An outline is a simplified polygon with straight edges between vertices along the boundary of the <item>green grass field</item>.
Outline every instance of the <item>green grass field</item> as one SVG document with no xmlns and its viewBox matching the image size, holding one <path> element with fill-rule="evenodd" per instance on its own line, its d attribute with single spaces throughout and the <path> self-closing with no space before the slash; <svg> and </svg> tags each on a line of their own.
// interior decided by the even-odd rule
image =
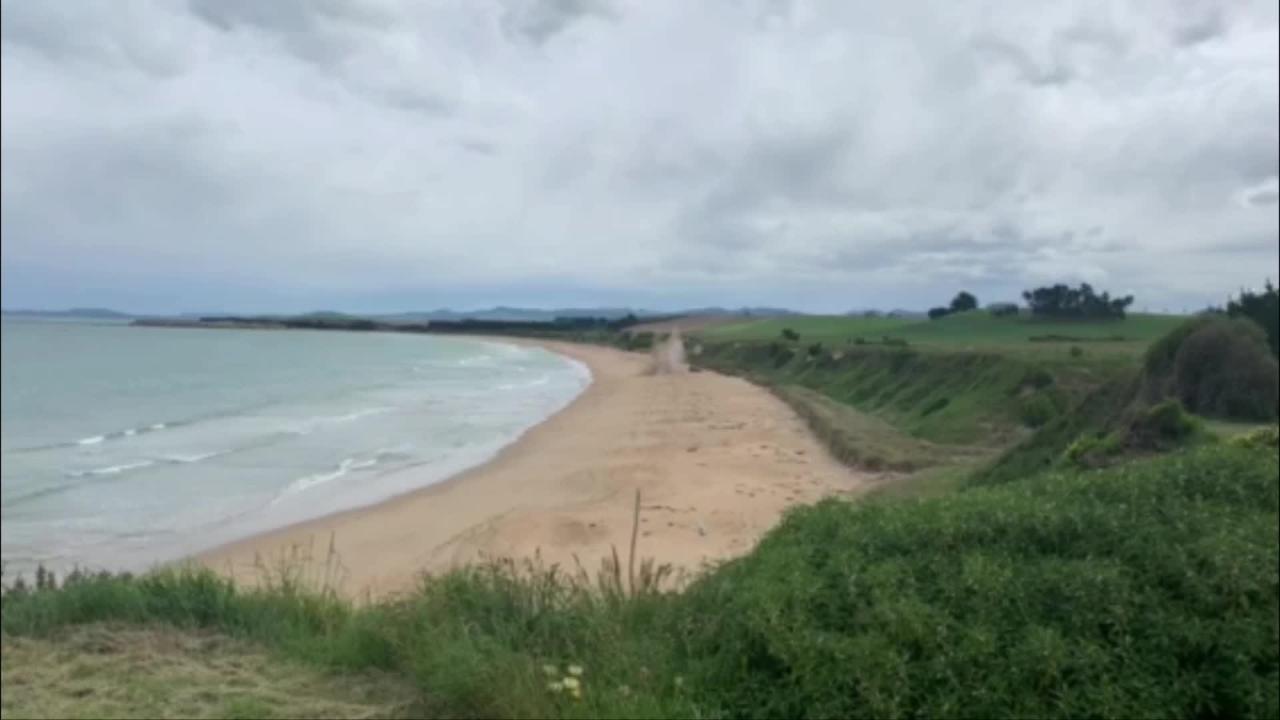
<svg viewBox="0 0 1280 720">
<path fill-rule="evenodd" d="M 1184 321 L 1184 316 L 1147 314 L 1130 316 L 1120 321 L 1064 321 L 1032 319 L 1026 316 L 997 318 L 984 311 L 973 311 L 933 320 L 923 319 L 869 318 L 853 316 L 804 316 L 762 319 L 711 327 L 697 333 L 696 337 L 712 342 L 779 340 L 783 329 L 789 328 L 800 334 L 800 344 L 819 342 L 832 346 L 849 344 L 860 338 L 869 343 L 880 342 L 885 337 L 905 340 L 913 346 L 951 350 L 983 350 L 1068 358 L 1070 346 L 1079 346 L 1085 356 L 1137 355 L 1153 341 Z"/>
</svg>

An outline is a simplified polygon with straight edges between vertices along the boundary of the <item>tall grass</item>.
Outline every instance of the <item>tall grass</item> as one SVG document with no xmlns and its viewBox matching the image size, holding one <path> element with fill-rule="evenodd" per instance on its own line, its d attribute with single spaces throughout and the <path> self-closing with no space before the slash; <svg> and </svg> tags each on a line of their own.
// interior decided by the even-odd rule
<svg viewBox="0 0 1280 720">
<path fill-rule="evenodd" d="M 394 601 L 358 606 L 291 584 L 243 590 L 204 569 L 173 569 L 135 578 L 87 576 L 62 586 L 7 593 L 0 604 L 0 628 L 5 636 L 53 635 L 69 625 L 105 621 L 207 628 L 255 640 L 288 656 L 338 672 L 378 667 L 412 680 L 422 694 L 417 705 L 434 715 L 464 717 L 1010 717 L 1275 717 L 1280 711 L 1278 532 L 1280 528 L 1280 470 L 1272 446 L 1208 446 L 1097 472 L 1060 471 L 932 498 L 856 504 L 832 501 L 794 512 L 749 555 L 710 572 L 679 593 L 668 592 L 660 568 L 630 573 L 613 557 L 598 571 L 499 560 L 422 581 L 416 590 Z M 580 697 L 555 689 L 572 665 L 581 667 Z"/>
</svg>

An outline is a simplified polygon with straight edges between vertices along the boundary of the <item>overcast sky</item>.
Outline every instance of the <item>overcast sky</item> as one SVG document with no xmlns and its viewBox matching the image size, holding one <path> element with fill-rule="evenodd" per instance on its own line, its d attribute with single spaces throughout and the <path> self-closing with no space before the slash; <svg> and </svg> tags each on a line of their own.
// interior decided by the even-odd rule
<svg viewBox="0 0 1280 720">
<path fill-rule="evenodd" d="M 1136 295 L 1138 308 L 1194 309 L 1278 272 L 1278 24 L 1276 0 L 1216 2 L 998 2 L 539 0 L 369 0 L 4 0 L 2 23 L 2 298 L 4 307 L 102 305 L 138 311 L 343 309 L 361 311 L 490 306 L 771 304 L 821 311 L 936 305 L 964 287 L 986 301 L 1014 299 L 1025 286 L 1076 280 Z"/>
</svg>

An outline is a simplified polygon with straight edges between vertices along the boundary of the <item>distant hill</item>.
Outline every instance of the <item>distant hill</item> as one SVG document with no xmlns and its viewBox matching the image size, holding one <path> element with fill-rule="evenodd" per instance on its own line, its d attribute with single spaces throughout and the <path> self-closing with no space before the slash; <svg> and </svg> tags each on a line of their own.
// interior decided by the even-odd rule
<svg viewBox="0 0 1280 720">
<path fill-rule="evenodd" d="M 103 308 L 71 308 L 66 310 L 2 309 L 0 313 L 7 316 L 26 317 L 69 318 L 114 319 L 129 319 L 136 316 L 130 314 Z"/>
<path fill-rule="evenodd" d="M 749 307 L 737 308 L 711 307 L 691 308 L 666 312 L 640 308 L 590 307 L 539 309 L 504 306 L 497 306 L 489 309 L 462 311 L 445 308 L 428 311 L 373 315 L 368 317 L 387 322 L 419 322 L 435 320 L 462 320 L 466 319 L 502 321 L 547 322 L 560 318 L 603 318 L 612 320 L 634 315 L 639 318 L 654 318 L 680 316 L 736 316 L 771 317 L 801 314 L 787 309 L 768 307 Z"/>
</svg>

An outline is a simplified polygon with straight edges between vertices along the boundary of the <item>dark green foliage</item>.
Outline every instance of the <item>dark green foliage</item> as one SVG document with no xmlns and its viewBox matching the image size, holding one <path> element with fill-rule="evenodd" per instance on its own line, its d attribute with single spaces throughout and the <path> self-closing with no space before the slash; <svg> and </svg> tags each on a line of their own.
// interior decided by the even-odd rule
<svg viewBox="0 0 1280 720">
<path fill-rule="evenodd" d="M 1050 386 L 1054 383 L 1054 377 L 1047 369 L 1036 367 L 1027 370 L 1018 384 L 1016 390 L 1021 392 L 1029 390 L 1040 390 Z"/>
<path fill-rule="evenodd" d="M 1173 369 L 1173 378 L 1176 395 L 1188 409 L 1201 414 L 1251 420 L 1269 420 L 1275 418 L 1280 397 L 1280 378 L 1276 360 L 1269 354 L 1264 333 L 1257 325 L 1247 320 L 1214 318 L 1187 336 L 1178 349 Z"/>
<path fill-rule="evenodd" d="M 655 335 L 651 332 L 639 332 L 637 333 L 627 333 L 619 335 L 620 341 L 620 346 L 624 349 L 632 351 L 643 351 L 651 349 L 654 345 L 655 341 Z"/>
<path fill-rule="evenodd" d="M 1275 417 L 1280 399 L 1280 382 L 1276 360 L 1270 354 L 1264 332 L 1254 322 L 1241 318 L 1229 318 L 1214 314 L 1203 314 L 1189 320 L 1152 345 L 1145 356 L 1146 396 L 1152 403 L 1166 397 L 1176 397 L 1191 411 L 1201 414 L 1248 420 L 1267 420 Z"/>
<path fill-rule="evenodd" d="M 1058 284 L 1025 291 L 1023 295 L 1033 315 L 1047 318 L 1081 320 L 1120 319 L 1125 317 L 1126 309 L 1135 300 L 1131 295 L 1112 299 L 1107 291 L 1097 295 L 1089 283 L 1082 283 L 1078 289 L 1062 284 Z"/>
<path fill-rule="evenodd" d="M 1171 399 L 1137 412 L 1129 423 L 1125 440 L 1132 447 L 1148 450 L 1166 450 L 1179 446 L 1192 437 L 1201 428 L 1196 420 L 1185 412 L 1181 404 L 1176 400 Z"/>
<path fill-rule="evenodd" d="M 993 303 L 987 306 L 987 308 L 991 315 L 995 317 L 1005 317 L 1018 316 L 1020 309 L 1016 303 L 1003 302 L 998 303 Z"/>
<path fill-rule="evenodd" d="M 945 307 L 935 307 L 930 309 L 929 309 L 927 314 L 930 320 L 935 320 L 944 317 L 950 314 L 950 309 Z"/>
<path fill-rule="evenodd" d="M 831 501 L 794 513 L 751 554 L 697 583 L 684 597 L 682 659 L 711 708 L 732 717 L 1274 717 L 1280 712 L 1277 575 L 1280 487 L 1276 459 L 1263 452 L 1214 448 L 1092 474 L 1064 473 L 917 502 L 852 504 Z"/>
<path fill-rule="evenodd" d="M 1038 428 L 1044 425 L 1059 413 L 1058 408 L 1049 395 L 1042 393 L 1037 393 L 1024 398 L 1021 403 L 1020 410 L 1021 420 L 1029 427 Z"/>
<path fill-rule="evenodd" d="M 814 343 L 809 346 L 807 351 L 809 356 L 815 358 L 820 355 L 823 351 L 823 347 L 822 343 L 818 342 L 819 343 Z"/>
<path fill-rule="evenodd" d="M 1081 358 L 1084 354 L 1084 349 L 1077 345 L 1072 345 L 1069 350 L 1070 356 L 1074 358 Z"/>
<path fill-rule="evenodd" d="M 949 306 L 949 312 L 954 313 L 965 312 L 973 310 L 978 307 L 978 300 L 974 295 L 966 291 L 960 291 L 952 300 Z"/>
<path fill-rule="evenodd" d="M 1178 352 L 1185 341 L 1191 334 L 1208 325 L 1220 321 L 1220 316 L 1201 314 L 1192 317 L 1152 343 L 1144 357 L 1144 369 L 1148 378 L 1164 380 L 1172 377 Z"/>
<path fill-rule="evenodd" d="M 1064 455 L 1065 459 L 1070 465 L 1081 468 L 1095 468 L 1109 464 L 1124 452 L 1125 448 L 1123 439 L 1119 432 L 1109 432 L 1082 436 L 1069 446 Z"/>
<path fill-rule="evenodd" d="M 922 416 L 927 416 L 944 408 L 949 404 L 950 400 L 947 396 L 942 396 L 937 398 L 924 407 L 921 411 Z"/>
<path fill-rule="evenodd" d="M 783 339 L 790 342 L 798 342 L 800 338 L 799 334 L 790 328 L 783 328 L 780 334 Z"/>
<path fill-rule="evenodd" d="M 1266 332 L 1270 348 L 1273 356 L 1280 355 L 1280 290 L 1267 279 L 1263 292 L 1242 291 L 1239 297 L 1228 302 L 1227 312 L 1230 316 L 1247 318 L 1258 324 Z"/>
</svg>

